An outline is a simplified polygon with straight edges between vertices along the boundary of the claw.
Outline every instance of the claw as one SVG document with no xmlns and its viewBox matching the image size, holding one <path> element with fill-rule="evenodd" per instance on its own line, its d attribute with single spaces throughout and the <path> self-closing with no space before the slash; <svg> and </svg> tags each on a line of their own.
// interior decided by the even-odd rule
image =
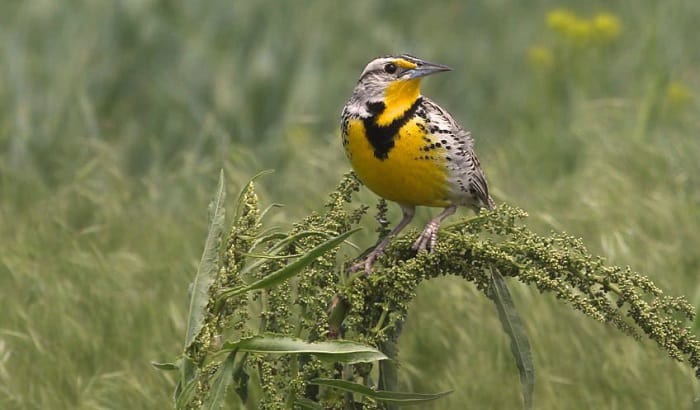
<svg viewBox="0 0 700 410">
<path fill-rule="evenodd" d="M 411 248 L 418 252 L 427 250 L 428 252 L 432 252 L 435 248 L 437 243 L 438 233 L 441 222 L 447 217 L 453 214 L 456 210 L 456 206 L 453 205 L 446 208 L 437 216 L 430 221 L 425 227 Z"/>
<path fill-rule="evenodd" d="M 378 258 L 384 251 L 380 249 L 378 253 L 376 248 L 363 260 L 361 260 L 353 264 L 350 268 L 350 272 L 356 272 L 362 269 L 364 269 L 365 274 L 369 275 L 375 262 Z"/>
<path fill-rule="evenodd" d="M 379 242 L 373 250 L 369 253 L 365 259 L 357 262 L 350 267 L 350 272 L 355 272 L 364 268 L 365 274 L 369 275 L 375 262 L 383 253 L 390 242 L 392 237 L 396 235 L 410 222 L 414 215 L 415 210 L 414 207 L 408 206 L 401 206 L 403 215 L 401 220 L 394 229 Z"/>
<path fill-rule="evenodd" d="M 437 240 L 437 234 L 439 227 L 439 223 L 432 221 L 427 224 L 425 228 L 414 243 L 412 249 L 418 252 L 423 251 L 427 251 L 431 252 L 434 248 L 436 244 Z"/>
</svg>

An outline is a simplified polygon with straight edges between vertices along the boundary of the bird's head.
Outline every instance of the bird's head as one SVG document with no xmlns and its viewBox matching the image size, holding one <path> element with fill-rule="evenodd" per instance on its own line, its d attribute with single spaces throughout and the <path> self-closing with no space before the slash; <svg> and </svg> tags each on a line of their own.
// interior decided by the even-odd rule
<svg viewBox="0 0 700 410">
<path fill-rule="evenodd" d="M 382 107 L 384 122 L 389 122 L 397 115 L 405 111 L 420 95 L 420 81 L 426 76 L 435 73 L 452 70 L 447 66 L 428 62 L 407 54 L 395 56 L 386 56 L 376 58 L 367 64 L 362 73 L 354 91 L 352 99 L 358 111 L 362 110 L 365 115 L 372 113 L 371 107 Z"/>
</svg>

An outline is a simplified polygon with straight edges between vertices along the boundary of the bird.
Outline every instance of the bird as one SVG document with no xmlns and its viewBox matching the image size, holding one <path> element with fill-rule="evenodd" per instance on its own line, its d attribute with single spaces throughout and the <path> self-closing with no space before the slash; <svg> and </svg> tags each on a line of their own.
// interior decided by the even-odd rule
<svg viewBox="0 0 700 410">
<path fill-rule="evenodd" d="M 413 250 L 432 252 L 436 246 L 440 225 L 444 219 L 455 213 L 459 206 L 469 207 L 478 214 L 482 208 L 495 209 L 495 204 L 489 193 L 486 177 L 474 150 L 474 141 L 470 132 L 461 126 L 445 109 L 421 94 L 420 85 L 425 76 L 452 70 L 449 66 L 429 62 L 408 54 L 379 56 L 367 64 L 341 114 L 341 132 L 344 151 L 356 175 L 363 184 L 380 197 L 398 204 L 402 212 L 402 219 L 374 248 L 364 259 L 350 266 L 352 271 L 363 269 L 366 274 L 371 273 L 374 264 L 390 243 L 412 220 L 417 206 L 442 207 L 442 211 L 427 223 L 413 245 Z"/>
</svg>

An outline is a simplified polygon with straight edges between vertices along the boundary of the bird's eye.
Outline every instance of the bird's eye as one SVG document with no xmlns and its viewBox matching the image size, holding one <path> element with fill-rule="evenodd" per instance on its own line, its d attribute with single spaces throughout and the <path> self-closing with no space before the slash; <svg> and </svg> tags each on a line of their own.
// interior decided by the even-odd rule
<svg viewBox="0 0 700 410">
<path fill-rule="evenodd" d="M 396 72 L 397 68 L 397 66 L 393 63 L 389 63 L 384 66 L 385 73 L 386 72 L 392 74 Z"/>
</svg>

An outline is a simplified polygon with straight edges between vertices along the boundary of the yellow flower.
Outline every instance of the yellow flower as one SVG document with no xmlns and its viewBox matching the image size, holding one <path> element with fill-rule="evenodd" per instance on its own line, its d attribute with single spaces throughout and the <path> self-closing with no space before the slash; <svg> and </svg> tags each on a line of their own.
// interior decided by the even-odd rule
<svg viewBox="0 0 700 410">
<path fill-rule="evenodd" d="M 546 19 L 548 27 L 568 39 L 578 44 L 586 44 L 593 36 L 593 22 L 579 17 L 574 13 L 565 9 L 555 9 L 547 14 Z"/>
<path fill-rule="evenodd" d="M 572 12 L 566 9 L 555 9 L 546 14 L 548 15 L 546 17 L 547 26 L 551 29 L 561 34 L 566 34 L 571 26 L 578 20 L 578 17 Z"/>
<path fill-rule="evenodd" d="M 540 69 L 547 69 L 551 67 L 554 63 L 554 56 L 552 52 L 549 48 L 542 46 L 533 46 L 529 48 L 527 55 L 527 60 L 530 65 L 535 68 Z"/>
<path fill-rule="evenodd" d="M 590 21 L 583 19 L 577 19 L 572 22 L 567 31 L 567 35 L 571 38 L 575 40 L 580 43 L 584 43 L 592 38 L 593 30 L 593 25 Z"/>
<path fill-rule="evenodd" d="M 691 92 L 688 87 L 683 84 L 679 82 L 670 82 L 666 89 L 666 101 L 671 105 L 678 107 L 684 105 L 692 100 L 693 96 Z"/>
<path fill-rule="evenodd" d="M 599 13 L 592 20 L 593 29 L 598 38 L 609 41 L 618 37 L 621 30 L 621 22 L 617 16 L 607 13 Z"/>
</svg>

